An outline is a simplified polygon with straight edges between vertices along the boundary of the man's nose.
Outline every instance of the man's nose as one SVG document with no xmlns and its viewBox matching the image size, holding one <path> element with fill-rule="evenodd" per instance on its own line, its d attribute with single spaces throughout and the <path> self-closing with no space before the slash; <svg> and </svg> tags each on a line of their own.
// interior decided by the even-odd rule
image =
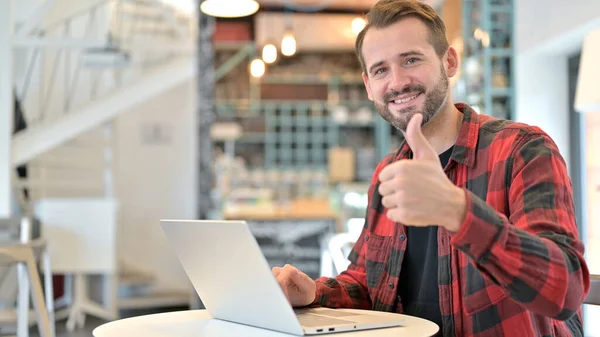
<svg viewBox="0 0 600 337">
<path fill-rule="evenodd" d="M 391 71 L 391 77 L 388 90 L 392 91 L 401 92 L 406 86 L 410 84 L 411 80 L 407 73 L 407 71 L 401 67 L 392 67 L 390 71 Z"/>
</svg>

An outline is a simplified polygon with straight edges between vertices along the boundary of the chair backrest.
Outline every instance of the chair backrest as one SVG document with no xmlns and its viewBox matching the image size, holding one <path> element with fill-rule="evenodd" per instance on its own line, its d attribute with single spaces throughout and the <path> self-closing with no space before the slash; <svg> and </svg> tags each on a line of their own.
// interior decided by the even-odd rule
<svg viewBox="0 0 600 337">
<path fill-rule="evenodd" d="M 20 223 L 20 219 L 10 218 L 0 218 L 0 242 L 12 242 L 19 239 Z"/>
<path fill-rule="evenodd" d="M 350 263 L 347 258 L 348 255 L 353 246 L 356 241 L 356 237 L 349 233 L 338 233 L 329 239 L 328 248 L 329 252 L 331 255 L 332 260 L 337 273 L 338 274 L 346 270 Z"/>
<path fill-rule="evenodd" d="M 8 256 L 15 256 L 20 255 L 23 249 L 31 251 L 35 259 L 38 260 L 40 257 L 47 244 L 45 239 L 41 238 L 37 238 L 39 239 L 34 239 L 26 243 L 15 242 L 11 243 L 0 243 L 0 253 L 2 253 L 6 256 L 6 260 L 0 259 L 0 265 L 4 263 L 8 264 L 22 262 L 19 258 L 11 262 L 8 258 Z"/>
<path fill-rule="evenodd" d="M 40 224 L 32 220 L 32 218 L 23 216 L 25 217 L 20 218 L 0 219 L 0 246 L 5 245 L 10 245 L 22 243 L 30 243 L 32 238 L 36 237 L 33 232 L 33 227 Z M 14 258 L 9 258 L 7 253 L 2 259 L 6 264 L 0 266 L 0 307 L 12 306 L 16 302 L 18 289 L 17 274 L 17 266 L 10 262 Z"/>
<path fill-rule="evenodd" d="M 14 264 L 18 263 L 27 262 L 27 259 L 36 254 L 36 250 L 41 250 L 45 246 L 45 242 L 41 241 L 35 243 L 35 247 L 31 244 L 27 243 L 28 244 L 19 243 L 4 245 L 0 245 L 0 264 Z"/>
<path fill-rule="evenodd" d="M 584 301 L 585 304 L 596 305 L 600 306 L 600 275 L 591 275 L 590 278 L 591 280 L 590 285 L 590 289 L 588 295 Z"/>
</svg>

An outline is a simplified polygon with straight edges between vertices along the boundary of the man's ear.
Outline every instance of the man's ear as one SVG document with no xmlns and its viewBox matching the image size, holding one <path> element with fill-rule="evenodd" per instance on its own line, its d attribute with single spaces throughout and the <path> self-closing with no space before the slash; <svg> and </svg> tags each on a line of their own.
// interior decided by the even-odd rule
<svg viewBox="0 0 600 337">
<path fill-rule="evenodd" d="M 447 71 L 447 75 L 448 77 L 452 77 L 456 75 L 457 74 L 460 62 L 456 49 L 450 46 L 445 56 L 444 61 L 446 64 Z"/>
<path fill-rule="evenodd" d="M 365 88 L 367 92 L 369 100 L 373 101 L 373 97 L 369 84 L 369 80 L 367 75 L 363 72 L 362 74 L 362 78 L 365 86 Z"/>
</svg>

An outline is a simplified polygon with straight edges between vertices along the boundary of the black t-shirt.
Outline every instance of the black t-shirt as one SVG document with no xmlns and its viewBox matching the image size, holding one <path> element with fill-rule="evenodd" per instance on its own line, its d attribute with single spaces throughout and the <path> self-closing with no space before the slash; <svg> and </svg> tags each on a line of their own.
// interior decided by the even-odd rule
<svg viewBox="0 0 600 337">
<path fill-rule="evenodd" d="M 422 318 L 435 322 L 439 326 L 441 332 L 442 322 L 441 311 L 439 302 L 438 281 L 438 251 L 437 234 L 438 226 L 418 227 L 406 226 L 408 240 L 405 254 L 402 265 L 398 289 L 398 294 L 401 300 L 405 314 Z M 444 168 L 450 159 L 452 152 L 453 146 L 440 155 L 440 162 Z"/>
</svg>

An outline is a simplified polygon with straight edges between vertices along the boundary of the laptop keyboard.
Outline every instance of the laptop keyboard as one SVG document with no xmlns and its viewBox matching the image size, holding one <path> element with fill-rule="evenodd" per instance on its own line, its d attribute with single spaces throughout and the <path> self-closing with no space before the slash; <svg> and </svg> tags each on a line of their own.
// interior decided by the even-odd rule
<svg viewBox="0 0 600 337">
<path fill-rule="evenodd" d="M 297 313 L 298 320 L 302 326 L 311 327 L 326 326 L 346 324 L 356 323 L 351 321 L 334 318 L 328 317 L 307 313 Z"/>
</svg>

